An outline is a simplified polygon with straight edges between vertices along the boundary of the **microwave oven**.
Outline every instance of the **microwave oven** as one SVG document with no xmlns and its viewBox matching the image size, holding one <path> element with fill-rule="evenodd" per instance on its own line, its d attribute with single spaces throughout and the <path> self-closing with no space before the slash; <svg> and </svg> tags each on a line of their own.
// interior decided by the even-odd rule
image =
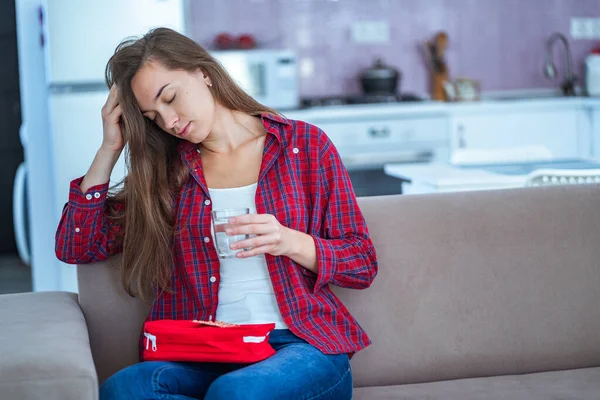
<svg viewBox="0 0 600 400">
<path fill-rule="evenodd" d="M 290 50 L 262 49 L 255 49 L 251 50 L 237 50 L 211 51 L 211 55 L 221 64 L 242 89 L 260 103 L 264 105 L 278 110 L 293 109 L 298 108 L 299 104 L 297 59 L 295 53 Z"/>
</svg>

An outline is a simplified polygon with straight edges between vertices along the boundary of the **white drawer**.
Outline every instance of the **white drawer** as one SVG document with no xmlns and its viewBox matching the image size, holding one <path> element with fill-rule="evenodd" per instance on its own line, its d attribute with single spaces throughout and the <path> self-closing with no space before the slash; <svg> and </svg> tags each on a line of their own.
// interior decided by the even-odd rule
<svg viewBox="0 0 600 400">
<path fill-rule="evenodd" d="M 358 147 L 363 146 L 374 147 L 393 145 L 448 140 L 448 124 L 445 118 L 432 117 L 434 118 L 382 120 L 351 122 L 330 122 L 317 124 L 331 139 L 337 148 L 350 147 Z"/>
</svg>

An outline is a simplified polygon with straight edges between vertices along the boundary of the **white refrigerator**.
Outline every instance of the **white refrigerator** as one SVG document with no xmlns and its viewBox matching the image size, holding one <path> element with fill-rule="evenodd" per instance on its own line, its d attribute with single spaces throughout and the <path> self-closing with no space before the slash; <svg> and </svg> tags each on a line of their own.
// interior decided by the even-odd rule
<svg viewBox="0 0 600 400">
<path fill-rule="evenodd" d="M 108 93 L 104 77 L 106 63 L 121 40 L 130 36 L 139 36 L 153 27 L 165 26 L 187 34 L 187 2 L 183 0 L 90 0 L 83 1 L 63 0 L 16 0 L 18 51 L 23 124 L 20 131 L 25 158 L 16 175 L 14 189 L 14 218 L 17 246 L 23 260 L 32 266 L 33 291 L 61 290 L 77 292 L 76 268 L 56 260 L 54 249 L 55 234 L 64 204 L 68 201 L 69 181 L 86 173 L 102 140 L 101 110 Z M 119 182 L 127 170 L 122 156 L 111 175 L 111 183 Z"/>
</svg>

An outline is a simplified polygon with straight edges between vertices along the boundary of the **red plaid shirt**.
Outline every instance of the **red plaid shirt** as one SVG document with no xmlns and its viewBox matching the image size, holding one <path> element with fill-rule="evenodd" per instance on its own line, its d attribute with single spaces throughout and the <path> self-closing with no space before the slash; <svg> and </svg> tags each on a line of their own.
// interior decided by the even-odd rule
<svg viewBox="0 0 600 400">
<path fill-rule="evenodd" d="M 371 344 L 368 336 L 331 290 L 329 284 L 348 288 L 363 289 L 369 287 L 378 270 L 375 251 L 345 168 L 335 147 L 323 131 L 307 123 L 270 115 L 262 115 L 267 134 L 256 194 L 257 213 L 274 215 L 282 225 L 311 235 L 315 241 L 318 264 L 318 275 L 304 268 L 289 258 L 265 255 L 277 302 L 283 319 L 292 332 L 328 354 L 353 353 Z M 172 294 L 161 292 L 154 302 L 147 320 L 166 319 L 187 319 L 212 320 L 217 313 L 219 280 L 219 259 L 211 237 L 211 202 L 196 145 L 184 141 L 180 147 L 182 158 L 191 175 L 178 197 L 175 210 L 178 235 L 174 237 L 172 251 L 173 255 Z M 104 206 L 109 183 L 90 188 L 85 195 L 80 189 L 81 178 L 72 181 L 70 195 L 56 234 L 56 254 L 59 259 L 68 263 L 81 264 L 104 260 L 110 255 L 121 251 L 115 240 L 115 234 L 119 227 L 110 225 L 104 217 Z"/>
</svg>

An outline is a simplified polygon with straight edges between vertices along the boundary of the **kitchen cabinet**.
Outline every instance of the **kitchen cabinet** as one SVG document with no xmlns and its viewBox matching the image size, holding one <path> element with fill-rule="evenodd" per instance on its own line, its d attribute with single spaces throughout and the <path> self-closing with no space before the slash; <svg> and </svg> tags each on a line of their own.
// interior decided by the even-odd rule
<svg viewBox="0 0 600 400">
<path fill-rule="evenodd" d="M 350 168 L 359 166 L 363 164 L 374 165 L 382 165 L 389 162 L 409 162 L 430 160 L 436 156 L 441 157 L 434 150 L 446 149 L 448 145 L 447 121 L 445 117 L 434 116 L 425 118 L 412 118 L 408 117 L 364 120 L 351 122 L 339 121 L 322 122 L 318 125 L 330 138 L 340 153 L 345 164 Z M 444 152 L 443 158 L 447 157 L 448 153 Z"/>
<path fill-rule="evenodd" d="M 596 159 L 600 159 L 600 99 L 595 103 L 590 105 L 589 109 L 590 119 L 590 127 L 592 134 L 591 147 L 592 157 Z"/>
<path fill-rule="evenodd" d="M 362 196 L 397 194 L 401 193 L 401 185 L 399 180 L 388 176 L 383 172 L 383 165 L 390 163 L 416 163 L 432 161 L 440 161 L 445 162 L 448 158 L 448 125 L 446 115 L 440 112 L 444 105 L 422 104 L 424 105 L 388 105 L 335 107 L 316 109 L 298 110 L 286 113 L 286 117 L 307 122 L 315 125 L 324 131 L 336 147 L 344 164 L 348 171 L 356 194 Z"/>
<path fill-rule="evenodd" d="M 428 102 L 423 104 L 399 105 L 387 105 L 347 106 L 300 110 L 286 113 L 287 117 L 314 124 L 326 133 L 337 149 L 345 165 L 348 170 L 381 168 L 384 164 L 392 162 L 405 162 L 444 161 L 448 160 L 448 139 L 449 135 L 447 117 L 443 111 L 445 104 L 432 104 Z"/>
<path fill-rule="evenodd" d="M 524 110 L 515 105 L 514 107 L 504 108 L 500 110 L 489 109 L 473 113 L 466 113 L 459 111 L 450 113 L 450 152 L 460 149 L 504 149 L 540 145 L 545 146 L 555 158 L 591 157 L 591 129 L 589 123 L 589 117 L 585 109 L 580 106 L 531 108 Z"/>
<path fill-rule="evenodd" d="M 384 164 L 413 164 L 427 162 L 448 163 L 462 149 L 477 149 L 491 151 L 503 149 L 543 146 L 556 158 L 565 159 L 600 157 L 600 100 L 581 98 L 558 98 L 515 100 L 488 100 L 470 103 L 421 102 L 409 104 L 325 107 L 291 111 L 285 116 L 311 123 L 321 128 L 332 140 L 339 152 L 345 165 L 353 174 L 353 180 L 358 190 L 367 193 L 390 194 L 391 182 L 380 183 L 375 177 L 382 177 Z"/>
<path fill-rule="evenodd" d="M 449 103 L 431 102 L 391 105 L 324 107 L 317 109 L 298 110 L 290 113 L 289 117 L 313 123 L 323 129 L 331 138 L 343 157 L 347 160 L 349 168 L 375 158 L 382 162 L 400 162 L 410 155 L 423 157 L 427 152 L 433 161 L 449 162 L 456 151 L 462 149 L 474 149 L 493 150 L 537 146 L 545 146 L 554 158 L 581 158 L 600 157 L 600 99 L 572 98 L 558 98 L 512 100 L 491 100 L 469 103 Z"/>
</svg>

